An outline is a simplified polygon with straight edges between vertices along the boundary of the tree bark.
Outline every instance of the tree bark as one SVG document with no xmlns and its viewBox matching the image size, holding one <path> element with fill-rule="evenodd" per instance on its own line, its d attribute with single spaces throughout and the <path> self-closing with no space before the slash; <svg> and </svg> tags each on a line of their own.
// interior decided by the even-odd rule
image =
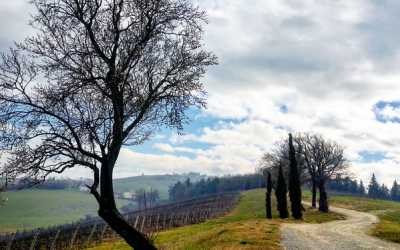
<svg viewBox="0 0 400 250">
<path fill-rule="evenodd" d="M 322 183 L 322 184 L 318 186 L 320 192 L 319 205 L 319 211 L 324 212 L 329 212 L 328 196 L 327 193 L 325 186 L 325 183 Z"/>
<path fill-rule="evenodd" d="M 317 186 L 315 182 L 313 180 L 312 185 L 312 207 L 316 207 L 316 192 Z"/>
<path fill-rule="evenodd" d="M 113 168 L 117 159 L 119 150 L 116 150 L 110 157 L 108 162 L 103 163 L 101 167 L 101 175 L 100 182 L 101 180 L 100 190 L 101 194 L 100 199 L 100 208 L 98 212 L 99 216 L 103 218 L 109 225 L 113 229 L 134 249 L 141 250 L 157 250 L 153 243 L 143 234 L 138 230 L 137 230 L 131 225 L 128 222 L 119 212 L 116 206 L 115 201 L 113 189 L 112 180 Z"/>
<path fill-rule="evenodd" d="M 139 231 L 137 230 L 125 220 L 125 218 L 116 210 L 104 210 L 100 209 L 99 214 L 109 225 L 112 228 L 134 249 L 141 250 L 158 250 L 149 239 Z"/>
</svg>

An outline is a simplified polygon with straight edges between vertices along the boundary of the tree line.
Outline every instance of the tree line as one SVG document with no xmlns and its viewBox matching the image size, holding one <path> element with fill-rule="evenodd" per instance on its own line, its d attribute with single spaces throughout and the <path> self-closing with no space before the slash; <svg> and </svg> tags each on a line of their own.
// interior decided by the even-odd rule
<svg viewBox="0 0 400 250">
<path fill-rule="evenodd" d="M 339 177 L 337 177 L 331 181 L 328 185 L 328 189 L 334 191 L 351 193 L 351 194 L 359 196 L 364 196 L 370 198 L 389 200 L 396 201 L 400 201 L 400 186 L 397 182 L 397 180 L 394 181 L 391 187 L 389 187 L 383 183 L 379 184 L 376 177 L 373 172 L 371 179 L 366 187 L 361 179 L 358 184 L 356 180 L 349 178 L 342 179 Z"/>
<path fill-rule="evenodd" d="M 257 188 L 266 188 L 266 182 L 261 173 L 250 173 L 248 174 L 218 177 L 217 176 L 205 178 L 197 179 L 193 182 L 188 176 L 184 182 L 179 181 L 173 185 L 169 186 L 169 201 L 177 201 L 193 197 L 221 192 L 230 191 L 245 190 Z"/>
<path fill-rule="evenodd" d="M 53 178 L 49 178 L 45 181 L 42 184 L 39 188 L 41 189 L 54 190 L 59 190 L 74 186 L 74 184 L 78 183 L 78 181 L 70 180 L 61 178 L 59 179 L 55 177 L 51 177 Z M 22 180 L 14 181 L 14 185 L 10 185 L 6 187 L 4 191 L 12 191 L 21 189 L 24 185 L 24 183 Z M 38 187 L 27 187 L 24 189 L 31 189 L 35 188 L 36 189 Z M 76 186 L 79 187 L 79 186 L 80 185 Z"/>
</svg>

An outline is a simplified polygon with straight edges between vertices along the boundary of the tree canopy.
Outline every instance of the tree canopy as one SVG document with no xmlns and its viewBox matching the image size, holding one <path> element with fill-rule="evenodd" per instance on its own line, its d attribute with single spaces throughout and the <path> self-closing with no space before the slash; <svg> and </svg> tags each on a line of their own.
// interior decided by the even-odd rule
<svg viewBox="0 0 400 250">
<path fill-rule="evenodd" d="M 100 205 L 99 214 L 133 247 L 148 247 L 143 236 L 128 225 L 115 206 L 112 183 L 113 171 L 122 146 L 140 145 L 163 126 L 182 131 L 183 125 L 190 121 L 184 112 L 191 107 L 205 107 L 204 89 L 200 79 L 205 73 L 208 66 L 217 64 L 217 59 L 212 53 L 201 50 L 203 30 L 201 24 L 207 22 L 206 13 L 193 6 L 185 0 L 63 0 L 31 0 L 38 10 L 29 24 L 39 32 L 36 36 L 27 38 L 8 54 L 1 53 L 0 76 L 0 151 L 8 157 L 0 172 L 5 187 L 19 177 L 25 186 L 38 185 L 51 173 L 61 173 L 76 166 L 85 166 L 93 172 L 94 182 L 90 189 Z"/>
</svg>

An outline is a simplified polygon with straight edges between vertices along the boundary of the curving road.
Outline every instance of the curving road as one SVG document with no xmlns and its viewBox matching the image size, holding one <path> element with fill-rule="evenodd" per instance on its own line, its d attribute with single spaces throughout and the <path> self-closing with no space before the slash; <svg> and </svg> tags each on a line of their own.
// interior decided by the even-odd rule
<svg viewBox="0 0 400 250">
<path fill-rule="evenodd" d="M 374 249 L 400 249 L 400 244 L 390 243 L 368 235 L 366 233 L 369 228 L 375 223 L 379 221 L 378 217 L 372 214 L 345 209 L 342 208 L 330 207 L 331 211 L 344 215 L 347 220 L 342 220 L 319 224 L 291 224 L 285 223 L 281 228 L 282 246 L 283 244 L 284 249 L 292 250 L 314 250 L 318 249 L 325 250 L 335 249 L 333 250 Z M 306 205 L 311 205 L 311 203 L 303 202 Z"/>
</svg>

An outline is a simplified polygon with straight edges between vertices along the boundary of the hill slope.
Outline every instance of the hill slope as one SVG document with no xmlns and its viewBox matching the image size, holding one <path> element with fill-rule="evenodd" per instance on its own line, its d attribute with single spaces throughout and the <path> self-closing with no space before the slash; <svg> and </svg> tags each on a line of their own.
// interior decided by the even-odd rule
<svg viewBox="0 0 400 250">
<path fill-rule="evenodd" d="M 169 186 L 174 184 L 179 181 L 183 182 L 188 177 L 177 175 L 145 175 L 141 176 L 137 176 L 125 178 L 118 179 L 114 179 L 114 191 L 126 192 L 127 191 L 134 192 L 137 190 L 142 188 L 148 191 L 152 188 L 153 190 L 157 189 L 160 193 L 160 199 L 168 199 L 168 194 Z M 194 181 L 196 180 L 191 180 Z"/>
<path fill-rule="evenodd" d="M 0 232 L 9 231 L 14 231 L 17 229 L 43 227 L 66 223 L 70 223 L 86 217 L 86 215 L 97 216 L 98 203 L 92 195 L 80 192 L 72 189 L 56 190 L 30 189 L 15 192 L 13 191 L 2 193 L 2 198 L 8 198 L 8 202 L 4 206 L 0 206 Z M 129 203 L 129 201 L 116 199 L 118 207 Z"/>
<path fill-rule="evenodd" d="M 294 220 L 292 217 L 288 219 L 278 219 L 278 213 L 276 210 L 276 198 L 272 197 L 273 220 L 269 220 L 265 218 L 265 190 L 262 189 L 243 191 L 243 198 L 233 211 L 224 217 L 202 223 L 184 227 L 176 228 L 172 230 L 161 232 L 155 241 L 158 248 L 163 250 L 182 249 L 200 250 L 211 249 L 260 249 L 281 249 L 279 244 L 280 232 L 278 229 L 281 223 L 287 222 L 294 223 L 303 222 L 314 223 L 318 223 L 330 221 L 343 218 L 339 215 L 334 213 L 327 214 L 318 212 L 315 208 L 308 208 L 304 215 L 303 220 Z M 131 249 L 128 245 L 121 240 L 104 243 L 103 247 L 91 248 L 98 250 L 115 250 L 113 249 L 126 250 Z"/>
</svg>

